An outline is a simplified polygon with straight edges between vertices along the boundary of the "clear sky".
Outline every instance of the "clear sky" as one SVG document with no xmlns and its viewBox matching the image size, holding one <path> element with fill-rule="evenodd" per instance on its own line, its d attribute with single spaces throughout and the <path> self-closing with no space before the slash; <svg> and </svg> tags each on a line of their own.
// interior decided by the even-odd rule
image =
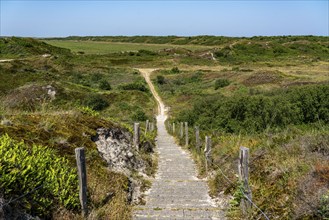
<svg viewBox="0 0 329 220">
<path fill-rule="evenodd" d="M 100 1 L 74 0 L 70 1 L 60 0 L 25 0 L 21 1 L 11 0 L 0 0 L 0 19 L 0 36 L 61 37 L 76 35 L 82 36 L 111 35 L 176 35 L 183 36 L 206 35 L 235 36 L 284 35 L 314 35 L 329 36 L 329 0 L 308 0 L 301 1 L 297 0 L 291 1 L 280 0 L 272 1 L 268 0 L 248 1 L 224 1 L 220 0 L 206 1 L 176 1 L 172 0 L 162 1 L 118 1 L 104 0 Z"/>
</svg>

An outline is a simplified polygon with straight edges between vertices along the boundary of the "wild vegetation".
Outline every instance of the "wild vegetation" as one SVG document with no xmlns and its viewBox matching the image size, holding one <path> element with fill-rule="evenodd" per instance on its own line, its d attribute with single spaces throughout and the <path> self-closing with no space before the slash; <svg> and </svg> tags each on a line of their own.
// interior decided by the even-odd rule
<svg viewBox="0 0 329 220">
<path fill-rule="evenodd" d="M 207 135 L 212 137 L 213 147 L 209 185 L 214 196 L 218 195 L 222 192 L 232 195 L 231 208 L 228 216 L 233 219 L 246 218 L 242 214 L 239 206 L 241 199 L 240 186 L 237 176 L 237 161 L 239 154 L 239 146 L 249 147 L 251 152 L 250 165 L 250 182 L 253 193 L 253 201 L 266 213 L 269 218 L 288 219 L 328 219 L 328 166 L 329 144 L 327 140 L 329 136 L 328 115 L 329 104 L 328 95 L 328 55 L 322 52 L 326 51 L 328 47 L 325 43 L 321 49 L 314 53 L 309 50 L 303 55 L 290 51 L 283 57 L 277 57 L 269 47 L 264 53 L 254 52 L 248 47 L 237 50 L 235 45 L 230 48 L 231 55 L 225 57 L 215 53 L 217 57 L 216 62 L 223 64 L 216 67 L 185 68 L 182 64 L 178 71 L 173 72 L 170 68 L 164 70 L 160 70 L 153 76 L 153 80 L 166 103 L 170 108 L 170 118 L 169 123 L 188 122 L 190 127 L 189 132 L 190 139 L 189 148 L 199 165 L 201 175 L 205 175 L 204 154 L 196 149 L 194 126 L 200 126 L 202 141 Z M 257 218 L 261 216 L 259 210 L 254 209 L 251 218 Z M 183 146 L 185 141 L 176 133 L 178 139 Z M 257 56 L 255 60 L 247 59 L 248 53 L 250 58 Z M 230 182 L 223 176 L 228 176 Z M 318 55 L 320 59 L 313 59 Z"/>
<path fill-rule="evenodd" d="M 130 132 L 134 121 L 154 120 L 155 102 L 144 80 L 135 68 L 144 67 L 159 68 L 152 76 L 153 82 L 165 103 L 171 108 L 169 122 L 187 121 L 190 126 L 190 140 L 189 147 L 200 169 L 200 176 L 205 175 L 204 155 L 195 148 L 194 126 L 200 126 L 201 138 L 211 134 L 213 143 L 212 156 L 213 163 L 210 167 L 209 182 L 212 196 L 216 197 L 222 192 L 233 197 L 228 215 L 232 219 L 243 218 L 239 206 L 241 198 L 236 171 L 239 146 L 250 147 L 250 181 L 254 202 L 272 219 L 327 219 L 329 214 L 329 162 L 329 116 L 329 89 L 328 84 L 329 48 L 328 37 L 302 36 L 236 38 L 208 36 L 186 37 L 151 37 L 147 36 L 125 37 L 74 37 L 51 39 L 0 38 L 0 59 L 14 59 L 0 64 L 0 91 L 1 97 L 0 116 L 1 152 L 6 152 L 5 147 L 12 146 L 12 156 L 27 150 L 31 157 L 45 157 L 30 165 L 44 164 L 50 159 L 47 155 L 50 151 L 53 159 L 64 160 L 62 168 L 72 170 L 72 175 L 58 177 L 69 181 L 77 181 L 73 175 L 75 167 L 74 148 L 84 146 L 87 150 L 87 164 L 91 217 L 95 219 L 130 219 L 131 205 L 129 200 L 130 180 L 124 174 L 111 171 L 99 155 L 93 140 L 97 128 L 118 128 Z M 28 185 L 23 176 L 17 177 L 17 168 L 6 166 L 8 157 L 0 157 L 0 183 L 12 186 L 10 179 L 16 180 L 21 187 L 9 191 L 0 191 L 0 197 L 6 201 L 15 200 L 9 206 L 36 216 L 52 218 L 80 219 L 79 209 L 76 205 L 76 195 L 70 194 L 70 202 L 66 203 L 67 197 L 57 194 L 57 177 L 45 176 Z M 149 175 L 155 174 L 155 161 L 149 153 L 142 151 L 140 156 L 148 165 L 147 171 Z M 41 192 L 51 195 L 56 194 L 55 200 L 43 200 L 51 208 L 46 210 L 34 208 L 41 207 L 36 197 Z M 39 169 L 30 170 L 28 156 L 22 169 L 29 175 L 40 176 Z M 42 181 L 47 186 L 19 200 L 19 196 L 39 186 Z M 143 131 L 142 142 L 154 142 L 155 132 L 145 135 Z M 231 183 L 224 178 L 218 167 L 229 177 Z M 255 208 L 252 215 L 256 219 L 260 213 Z M 149 184 L 147 180 L 142 180 L 144 189 Z M 30 153 L 34 148 L 36 156 Z M 37 154 L 41 149 L 44 154 Z"/>
<path fill-rule="evenodd" d="M 0 39 L 2 58 L 14 58 L 14 60 L 0 63 L 1 76 L 0 85 L 1 96 L 0 117 L 1 151 L 0 168 L 1 176 L 0 181 L 1 187 L 0 196 L 7 205 L 3 207 L 7 218 L 15 218 L 27 214 L 44 218 L 80 219 L 80 207 L 77 189 L 78 185 L 74 152 L 74 147 L 86 147 L 89 206 L 91 218 L 129 219 L 131 208 L 130 195 L 132 191 L 130 178 L 135 178 L 141 183 L 141 187 L 146 187 L 148 183 L 136 173 L 133 177 L 128 177 L 122 173 L 117 173 L 108 169 L 105 161 L 101 158 L 93 141 L 98 128 L 120 129 L 132 135 L 132 122 L 149 120 L 153 122 L 155 103 L 142 78 L 138 72 L 131 68 L 113 66 L 109 63 L 95 62 L 93 57 L 83 57 L 72 54 L 69 50 L 54 47 L 34 39 L 10 38 Z M 155 170 L 155 163 L 152 155 L 145 151 L 139 151 L 139 158 L 145 162 L 147 175 L 153 175 Z M 142 132 L 142 145 L 146 142 L 154 144 L 155 131 L 146 135 Z M 50 55 L 43 56 L 45 52 Z"/>
</svg>

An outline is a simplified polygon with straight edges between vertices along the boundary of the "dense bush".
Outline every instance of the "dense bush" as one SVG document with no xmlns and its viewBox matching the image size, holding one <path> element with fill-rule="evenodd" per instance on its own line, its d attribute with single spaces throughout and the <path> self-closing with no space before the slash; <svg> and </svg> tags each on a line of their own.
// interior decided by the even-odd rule
<svg viewBox="0 0 329 220">
<path fill-rule="evenodd" d="M 135 83 L 124 84 L 126 85 L 121 85 L 120 88 L 124 90 L 138 90 L 144 92 L 148 91 L 148 90 L 144 83 L 140 82 L 133 82 Z"/>
<path fill-rule="evenodd" d="M 78 186 L 77 171 L 71 167 L 66 159 L 57 156 L 55 151 L 42 146 L 32 145 L 34 146 L 28 146 L 22 142 L 17 142 L 13 140 L 7 135 L 0 136 L 0 187 L 5 200 L 10 201 L 17 198 L 19 199 L 10 205 L 18 204 L 33 215 L 42 217 L 49 216 L 51 211 L 60 205 L 70 209 L 76 209 L 79 205 Z M 19 197 L 25 195 L 24 197 Z"/>
<path fill-rule="evenodd" d="M 132 120 L 137 121 L 143 121 L 147 120 L 147 117 L 144 111 L 140 109 L 136 109 L 138 110 L 132 115 Z"/>
<path fill-rule="evenodd" d="M 229 80 L 225 79 L 217 79 L 215 82 L 215 90 L 217 90 L 217 89 L 225 87 L 229 85 L 230 84 Z"/>
<path fill-rule="evenodd" d="M 106 80 L 101 80 L 99 84 L 99 88 L 103 90 L 111 90 L 112 89 L 110 83 Z"/>
<path fill-rule="evenodd" d="M 157 78 L 157 83 L 161 85 L 164 84 L 165 84 L 165 80 L 164 76 L 160 75 L 158 75 Z"/>
<path fill-rule="evenodd" d="M 141 56 L 142 55 L 146 55 L 153 56 L 158 54 L 156 52 L 142 49 L 138 51 L 137 55 Z"/>
<path fill-rule="evenodd" d="M 102 95 L 96 94 L 92 94 L 86 98 L 84 102 L 85 104 L 86 105 L 94 110 L 98 111 L 102 110 L 107 107 L 109 106 L 109 104 L 106 99 L 101 96 Z"/>
<path fill-rule="evenodd" d="M 232 97 L 216 96 L 204 98 L 194 104 L 194 107 L 190 110 L 183 111 L 177 118 L 181 121 L 187 121 L 191 124 L 199 124 L 207 128 L 215 128 L 223 130 L 227 132 L 236 132 L 245 131 L 250 132 L 257 131 L 261 131 L 268 128 L 279 127 L 283 127 L 290 124 L 314 123 L 320 121 L 327 123 L 329 122 L 329 85 L 323 85 L 321 86 L 312 86 L 276 92 L 273 94 L 266 94 L 254 96 L 236 96 Z"/>
<path fill-rule="evenodd" d="M 324 44 L 311 42 L 310 39 L 306 39 L 303 43 L 292 42 L 294 41 L 287 39 L 290 43 L 283 46 L 281 42 L 277 41 L 273 41 L 265 43 L 256 41 L 247 43 L 243 42 L 240 42 L 233 45 L 224 47 L 215 52 L 214 53 L 215 57 L 222 62 L 229 62 L 234 63 L 256 61 L 265 61 L 269 60 L 278 59 L 297 56 L 301 54 L 305 55 L 305 57 L 311 58 L 316 60 L 323 59 L 328 59 L 328 47 Z"/>
</svg>

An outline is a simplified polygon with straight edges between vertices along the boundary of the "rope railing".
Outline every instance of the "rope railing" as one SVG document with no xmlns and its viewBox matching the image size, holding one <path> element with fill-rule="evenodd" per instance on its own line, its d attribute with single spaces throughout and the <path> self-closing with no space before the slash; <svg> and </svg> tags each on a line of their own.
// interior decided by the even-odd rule
<svg viewBox="0 0 329 220">
<path fill-rule="evenodd" d="M 241 192 L 243 195 L 245 199 L 246 199 L 264 216 L 266 220 L 269 220 L 269 217 L 254 203 L 242 190 Z M 225 175 L 222 169 L 217 165 L 213 163 L 212 162 L 212 166 L 214 166 L 222 175 L 227 181 L 228 182 L 233 185 L 235 183 L 231 181 L 227 176 L 228 175 Z"/>
<path fill-rule="evenodd" d="M 44 186 L 44 184 L 41 185 L 36 187 L 30 191 L 14 199 L 11 199 L 6 203 L 3 205 L 6 206 L 23 198 L 29 195 L 30 194 L 31 194 Z"/>
<path fill-rule="evenodd" d="M 269 220 L 269 218 L 263 210 L 262 210 L 252 201 L 251 196 L 251 191 L 249 187 L 248 178 L 249 153 L 249 149 L 244 147 L 240 147 L 239 164 L 239 178 L 241 179 L 236 181 L 241 181 L 243 184 L 243 190 L 241 190 L 242 195 L 244 199 L 248 201 L 251 206 L 255 207 L 266 220 Z M 217 164 L 214 164 L 210 158 L 211 146 L 209 147 L 207 143 L 210 141 L 206 142 L 205 154 L 206 172 L 210 169 L 209 168 L 208 166 L 210 165 L 220 172 L 221 174 L 227 182 L 233 185 L 235 184 L 223 171 Z M 197 127 L 196 132 L 196 148 L 198 148 L 198 143 L 197 142 L 200 137 L 199 136 L 199 127 Z M 180 136 L 178 138 L 182 139 L 183 137 L 182 132 L 180 132 Z M 172 134 L 175 135 L 175 131 L 173 129 Z M 171 131 L 172 126 L 168 126 L 168 127 Z M 247 190 L 247 194 L 246 195 L 245 190 Z M 185 143 L 188 143 L 187 139 Z M 211 163 L 208 165 L 209 161 Z M 206 138 L 210 138 L 208 137 L 206 136 Z M 211 139 L 210 142 L 211 144 Z"/>
</svg>

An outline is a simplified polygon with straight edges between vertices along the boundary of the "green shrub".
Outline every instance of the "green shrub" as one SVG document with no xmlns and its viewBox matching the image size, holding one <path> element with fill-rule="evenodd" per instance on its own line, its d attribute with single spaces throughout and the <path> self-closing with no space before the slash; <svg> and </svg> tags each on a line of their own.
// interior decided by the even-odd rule
<svg viewBox="0 0 329 220">
<path fill-rule="evenodd" d="M 112 89 L 110 83 L 106 80 L 101 80 L 99 84 L 99 88 L 103 90 L 111 90 Z"/>
<path fill-rule="evenodd" d="M 124 84 L 126 85 L 121 85 L 120 88 L 124 90 L 138 90 L 143 92 L 147 92 L 148 90 L 144 83 L 140 82 L 133 82 L 135 83 Z"/>
<path fill-rule="evenodd" d="M 39 145 L 28 146 L 22 142 L 16 142 L 7 135 L 0 136 L 0 187 L 3 193 L 4 199 L 8 201 L 18 198 L 23 195 L 27 195 L 14 202 L 19 204 L 29 213 L 42 217 L 49 216 L 52 210 L 60 205 L 70 209 L 77 209 L 79 206 L 78 186 L 77 171 L 69 165 L 69 162 L 64 158 L 57 156 L 55 151 Z"/>
<path fill-rule="evenodd" d="M 180 73 L 180 71 L 178 67 L 173 67 L 171 70 L 172 73 Z"/>
<path fill-rule="evenodd" d="M 165 84 L 165 77 L 161 75 L 158 75 L 157 78 L 157 83 L 161 85 L 164 84 Z"/>
<path fill-rule="evenodd" d="M 137 121 L 143 121 L 147 120 L 147 117 L 145 113 L 142 109 L 137 109 L 137 110 L 132 116 L 132 120 Z"/>
<path fill-rule="evenodd" d="M 225 87 L 229 85 L 230 84 L 229 80 L 225 79 L 217 79 L 215 82 L 215 90 L 217 90 L 217 89 Z"/>
<path fill-rule="evenodd" d="M 140 51 L 139 49 L 137 55 L 147 55 L 152 56 L 158 54 L 152 51 L 141 49 Z"/>
<path fill-rule="evenodd" d="M 104 109 L 109 106 L 109 104 L 101 95 L 97 94 L 93 94 L 93 95 L 88 96 L 85 101 L 84 101 L 86 105 L 94 110 L 99 111 Z"/>
<path fill-rule="evenodd" d="M 94 110 L 87 106 L 81 106 L 83 107 L 79 107 L 79 109 L 82 113 L 96 117 L 97 115 L 98 117 L 100 113 Z"/>
<path fill-rule="evenodd" d="M 219 95 L 204 97 L 195 103 L 192 109 L 183 111 L 179 114 L 177 120 L 182 121 L 186 121 L 190 124 L 201 124 L 205 129 L 214 127 L 229 132 L 258 132 L 268 128 L 284 127 L 291 124 L 304 124 L 313 123 L 321 121 L 325 123 L 329 123 L 329 85 L 318 85 L 300 88 L 296 88 L 285 91 L 279 91 L 278 92 L 252 96 L 244 95 L 238 95 L 230 97 L 226 97 Z"/>
<path fill-rule="evenodd" d="M 104 76 L 102 75 L 104 74 L 98 73 L 94 73 L 90 74 L 90 79 L 86 79 L 89 81 L 91 81 L 95 83 L 102 81 Z"/>
<path fill-rule="evenodd" d="M 326 194 L 321 197 L 320 204 L 319 214 L 324 218 L 322 219 L 328 219 L 329 217 L 329 189 Z"/>
</svg>

